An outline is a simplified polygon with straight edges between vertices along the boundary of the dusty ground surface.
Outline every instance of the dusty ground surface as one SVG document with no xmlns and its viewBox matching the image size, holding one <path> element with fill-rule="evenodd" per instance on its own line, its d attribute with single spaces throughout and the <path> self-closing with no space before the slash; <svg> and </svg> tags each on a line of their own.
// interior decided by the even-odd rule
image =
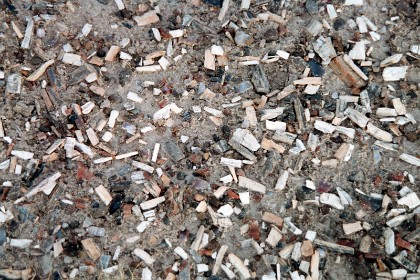
<svg viewBox="0 0 420 280">
<path fill-rule="evenodd" d="M 221 1 L 124 1 L 125 9 L 120 11 L 113 0 L 61 1 L 5 1 L 0 4 L 0 77 L 0 118 L 4 133 L 0 146 L 0 211 L 5 220 L 0 220 L 0 278 L 11 279 L 206 279 L 250 278 L 261 279 L 391 279 L 393 270 L 405 269 L 411 279 L 419 279 L 419 206 L 415 200 L 411 209 L 397 201 L 406 194 L 397 193 L 405 186 L 418 195 L 419 120 L 419 54 L 410 51 L 411 46 L 420 44 L 419 4 L 414 1 L 364 1 L 363 6 L 344 6 L 344 1 L 319 1 L 313 13 L 305 1 L 252 1 L 248 11 L 240 11 L 241 1 L 231 1 L 223 20 L 218 20 Z M 266 137 L 285 147 L 284 151 L 261 147 L 254 153 L 256 161 L 235 169 L 238 176 L 244 176 L 266 186 L 265 193 L 250 191 L 250 204 L 239 199 L 238 193 L 248 192 L 234 181 L 224 184 L 219 179 L 230 174 L 229 168 L 219 163 L 222 157 L 243 160 L 247 159 L 230 146 L 222 152 L 217 143 L 229 141 L 237 128 L 248 129 L 260 143 Z M 356 89 L 344 83 L 314 51 L 313 43 L 320 36 L 331 37 L 338 56 L 349 53 L 357 41 L 370 40 L 365 49 L 373 49 L 364 61 L 372 61 L 372 66 L 361 67 L 368 77 L 367 85 Z M 295 86 L 291 94 L 279 100 L 276 93 L 260 94 L 253 88 L 241 93 L 234 88 L 244 81 L 250 81 L 256 66 L 240 66 L 241 60 L 260 60 L 268 53 L 275 55 L 277 50 L 289 52 L 290 58 L 262 64 L 270 85 L 269 92 L 280 91 L 302 77 L 310 59 L 324 69 L 321 86 L 314 95 L 304 94 L 305 86 Z M 364 113 L 361 101 L 347 103 L 346 107 L 356 108 L 369 117 L 372 124 L 391 134 L 392 151 L 374 143 L 377 139 L 347 117 L 339 126 L 355 129 L 355 139 L 337 132 L 324 133 L 314 128 L 315 119 L 334 123 L 338 96 L 358 96 L 365 88 L 373 111 Z M 353 254 L 342 254 L 317 244 L 308 256 L 279 257 L 279 253 L 289 245 L 304 241 L 307 230 L 316 231 L 317 239 L 354 248 Z M 286 122 L 288 132 L 295 134 L 307 148 L 295 154 L 288 151 L 297 144 L 281 143 L 260 119 L 263 109 L 282 107 L 284 112 L 270 121 Z M 261 220 L 263 212 L 271 212 L 283 219 L 287 217 L 303 232 L 297 235 L 278 224 L 282 236 L 274 248 L 265 241 L 274 226 Z M 172 64 L 165 70 L 146 74 L 136 70 L 150 53 L 167 50 L 169 42 L 173 45 L 173 54 L 163 54 Z M 390 228 L 409 243 L 396 242 L 396 248 L 390 253 L 385 250 L 384 230 L 394 214 L 391 210 L 399 208 L 410 214 L 403 222 Z M 395 66 L 408 66 L 408 74 L 399 81 L 384 81 L 379 62 L 396 53 L 404 54 Z M 394 98 L 399 98 L 410 115 L 400 125 L 396 119 L 385 122 L 376 113 L 377 108 L 392 107 Z M 63 146 L 68 137 L 76 137 L 75 130 L 81 130 L 86 145 L 95 153 L 92 158 L 82 152 L 70 158 Z M 349 194 L 353 201 L 342 209 L 336 209 L 318 201 L 323 192 L 336 193 L 337 186 Z M 227 67 L 218 61 L 215 71 L 204 68 L 204 54 L 214 45 L 223 46 Z M 364 15 L 377 26 L 380 39 L 376 41 L 347 22 Z M 59 171 L 61 175 L 49 196 L 41 192 L 29 197 L 25 196 L 43 180 Z M 208 211 L 199 214 L 195 209 L 203 200 L 216 212 L 224 205 L 231 205 L 238 212 L 213 219 Z M 131 60 L 103 61 L 111 46 L 119 46 L 125 37 L 130 42 L 120 50 L 131 55 Z M 58 81 L 53 81 L 47 72 L 33 82 L 24 79 L 49 59 L 56 59 L 50 68 Z M 35 24 L 29 48 L 24 49 L 13 25 L 25 35 L 27 17 L 33 17 Z M 173 102 L 183 110 L 166 120 L 154 120 L 155 111 Z M 222 263 L 236 274 L 230 276 L 221 269 L 213 276 L 216 254 L 223 244 L 229 247 Z M 74 66 L 62 62 L 65 44 L 71 44 L 73 53 L 81 55 L 83 66 Z M 155 9 L 160 21 L 139 27 L 132 17 Z M 155 209 L 155 218 L 146 218 L 140 204 L 156 197 L 166 197 Z M 143 182 L 135 182 L 131 174 L 140 170 L 132 165 L 133 160 L 145 163 L 156 169 L 150 173 L 144 172 Z M 242 30 L 254 40 L 245 46 L 237 46 L 225 33 L 235 34 Z M 175 142 L 185 157 L 176 162 L 163 147 L 166 141 Z M 354 145 L 349 161 L 336 160 L 335 153 L 345 142 Z M 19 93 L 9 93 L 7 85 L 11 74 L 22 76 L 22 88 Z M 209 240 L 196 252 L 190 249 L 201 225 Z M 304 119 L 305 127 L 300 129 L 294 102 L 296 98 L 311 115 Z M 100 120 L 108 120 L 112 109 L 120 112 L 115 126 L 97 130 Z M 326 21 L 331 27 L 324 26 L 315 36 L 307 31 L 311 20 Z M 139 153 L 128 158 L 95 164 L 95 159 L 133 152 Z M 77 116 L 74 104 L 83 105 L 89 101 L 97 105 L 90 113 Z M 88 128 L 94 128 L 101 143 L 109 147 L 107 151 L 93 144 L 86 134 Z M 112 202 L 107 206 L 94 189 L 103 184 L 112 197 Z M 249 277 L 241 273 L 229 257 L 235 255 L 245 262 Z M 250 126 L 246 116 L 246 106 L 255 107 L 258 123 Z M 343 225 L 360 221 L 363 228 L 351 234 L 344 233 Z M 286 188 L 275 189 L 279 177 L 286 169 L 290 172 Z M 96 258 L 81 242 L 91 238 L 100 254 Z M 76 70 L 89 65 L 89 71 L 75 83 L 70 82 Z M 44 88 L 53 90 L 57 97 L 50 108 L 46 103 Z M 49 159 L 45 157 L 46 150 L 58 139 L 64 140 Z M 319 136 L 319 143 L 313 151 L 307 146 L 310 133 Z M 136 248 L 144 250 L 155 260 L 150 264 L 135 253 Z M 269 12 L 277 15 L 283 20 L 259 20 L 257 16 Z M 331 20 L 326 10 L 326 4 L 333 4 L 339 16 Z M 127 92 L 137 93 L 144 100 L 138 104 L 127 99 Z M 204 107 L 220 110 L 222 115 L 212 120 Z M 216 94 L 210 98 L 203 98 L 199 83 Z M 11 151 L 33 152 L 33 159 L 23 159 Z M 184 29 L 184 36 L 172 39 L 167 31 Z M 411 164 L 398 158 L 404 152 L 418 160 Z M 361 239 L 367 236 L 372 237 L 368 250 L 361 249 Z M 88 88 L 93 85 L 103 88 L 106 93 L 101 97 Z M 309 271 L 299 270 L 300 262 L 315 262 Z M 156 143 L 161 143 L 157 161 L 150 160 Z M 415 268 L 396 262 L 394 257 L 404 256 Z M 173 251 L 177 247 L 182 247 L 189 256 L 185 260 Z M 10 167 L 13 156 L 22 169 L 20 174 Z M 217 198 L 213 194 L 221 185 L 230 188 Z M 159 28 L 163 40 L 157 41 L 150 28 Z M 83 79 L 91 72 L 97 73 L 97 79 L 90 83 Z M 142 221 L 150 221 L 143 233 L 135 229 Z M 81 33 L 86 22 L 93 27 L 87 37 Z M 101 139 L 106 130 L 114 135 L 108 143 Z M 100 236 L 90 233 L 92 226 L 105 230 Z M 238 106 L 226 107 L 236 96 L 241 96 Z M 32 241 L 20 248 L 11 241 L 22 243 L 24 239 Z M 263 248 L 261 253 L 251 244 L 253 239 Z M 315 190 L 306 187 L 307 179 L 315 183 Z M 198 273 L 198 264 L 208 265 L 208 269 Z M 103 62 L 99 66 L 92 63 L 92 56 Z M 131 134 L 125 129 L 129 124 L 136 128 Z M 156 196 L 150 192 L 150 185 L 159 190 Z M 320 256 L 319 266 L 314 259 L 314 252 Z M 187 14 L 194 19 L 186 27 Z M 201 113 L 194 112 L 193 106 L 201 107 Z M 139 132 L 138 139 L 126 141 Z M 151 131 L 140 132 L 144 127 L 151 127 Z M 267 102 L 258 108 L 266 94 Z M 32 167 L 28 163 L 34 159 L 38 160 Z M 150 86 L 144 85 L 147 80 L 155 83 Z M 384 196 L 392 200 L 384 204 Z M 295 270 L 304 278 L 296 278 Z M 308 76 L 317 76 L 312 69 Z M 251 106 L 242 104 L 251 99 Z M 312 270 L 319 270 L 319 278 Z"/>
</svg>

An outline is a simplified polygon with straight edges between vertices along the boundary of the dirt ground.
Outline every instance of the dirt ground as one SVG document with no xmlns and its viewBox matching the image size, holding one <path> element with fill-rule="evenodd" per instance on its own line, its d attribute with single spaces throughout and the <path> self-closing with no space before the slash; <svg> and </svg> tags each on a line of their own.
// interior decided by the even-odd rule
<svg viewBox="0 0 420 280">
<path fill-rule="evenodd" d="M 0 5 L 0 71 L 6 75 L 0 79 L 0 117 L 6 137 L 0 144 L 0 165 L 13 157 L 12 150 L 32 152 L 39 162 L 26 180 L 29 160 L 16 158 L 23 171 L 20 175 L 6 167 L 0 174 L 0 212 L 12 212 L 12 217 L 0 222 L 0 279 L 68 279 L 77 268 L 76 279 L 230 279 L 221 269 L 216 276 L 212 274 L 216 254 L 223 244 L 229 248 L 222 264 L 230 263 L 229 253 L 248 261 L 247 267 L 253 279 L 292 279 L 291 272 L 298 271 L 304 279 L 391 279 L 379 275 L 400 268 L 407 269 L 409 274 L 419 277 L 419 236 L 411 241 L 412 251 L 399 246 L 391 255 L 385 252 L 383 232 L 391 209 L 402 208 L 413 215 L 392 230 L 403 239 L 419 226 L 419 208 L 410 209 L 397 203 L 403 185 L 419 196 L 418 167 L 398 158 L 405 153 L 419 159 L 420 78 L 419 54 L 409 53 L 411 46 L 420 44 L 420 4 L 415 1 L 364 1 L 363 6 L 345 6 L 343 1 L 317 1 L 318 11 L 309 14 L 306 1 L 252 1 L 248 11 L 240 11 L 241 1 L 231 0 L 223 21 L 218 20 L 221 1 L 124 1 L 125 9 L 120 11 L 113 0 L 35 1 L 4 0 Z M 271 121 L 287 122 L 287 131 L 295 134 L 308 147 L 297 155 L 288 151 L 295 146 L 276 141 L 286 148 L 284 152 L 260 148 L 254 154 L 257 160 L 236 170 L 237 176 L 244 176 L 266 186 L 266 193 L 250 192 L 250 204 L 243 204 L 237 194 L 247 191 L 234 182 L 223 184 L 219 179 L 230 174 L 229 167 L 220 164 L 221 158 L 247 159 L 231 147 L 221 153 L 216 146 L 222 140 L 229 141 L 237 128 L 248 129 L 261 144 L 263 138 L 274 139 L 275 131 L 268 130 L 257 107 L 263 95 L 253 89 L 239 94 L 234 86 L 251 79 L 255 66 L 242 66 L 237 63 L 244 57 L 261 57 L 278 50 L 289 52 L 290 58 L 262 65 L 270 84 L 270 91 L 280 91 L 302 77 L 312 53 L 317 64 L 326 70 L 317 94 L 305 94 L 303 86 L 297 86 L 291 94 L 280 100 L 269 94 L 264 109 L 283 107 L 284 113 Z M 338 96 L 358 96 L 364 88 L 368 91 L 372 112 L 367 114 L 372 124 L 392 134 L 393 151 L 374 144 L 377 139 L 347 118 L 339 125 L 356 130 L 354 140 L 338 132 L 322 133 L 314 128 L 315 119 L 333 122 Z M 374 62 L 372 67 L 361 67 L 368 77 L 367 86 L 357 89 L 349 87 L 313 50 L 313 42 L 321 35 L 333 38 L 337 55 L 348 54 L 356 42 L 366 39 L 373 50 L 366 60 Z M 299 261 L 279 257 L 279 252 L 288 245 L 304 241 L 307 230 L 315 231 L 318 239 L 354 248 L 354 254 L 342 254 L 314 245 L 321 254 L 319 278 L 299 270 L 300 261 L 311 261 L 312 256 L 302 256 Z M 156 173 L 144 174 L 146 183 L 155 184 L 166 201 L 154 208 L 156 216 L 141 234 L 136 228 L 146 218 L 132 209 L 156 197 L 130 177 L 137 169 L 132 164 L 133 159 L 161 169 L 167 181 Z M 97 132 L 100 141 L 117 154 L 139 151 L 134 157 L 95 164 L 93 160 L 111 155 L 93 144 L 86 135 L 86 128 L 96 128 L 100 120 L 108 120 L 111 110 L 119 111 L 116 127 Z M 75 130 L 81 130 L 88 146 L 96 153 L 92 159 L 82 153 L 71 160 L 62 145 L 55 151 L 57 159 L 45 160 L 46 151 L 55 140 L 75 137 Z M 374 112 L 381 107 L 392 108 L 393 98 L 399 98 L 416 121 L 397 126 L 398 135 Z M 263 244 L 273 227 L 262 220 L 262 212 L 271 212 L 283 219 L 287 217 L 304 233 L 296 236 L 283 225 L 281 239 L 275 247 Z M 52 68 L 58 81 L 54 83 L 46 74 L 33 82 L 23 80 L 21 93 L 7 92 L 8 76 L 16 72 L 26 78 L 45 62 L 55 58 Z M 166 51 L 170 40 L 174 49 L 169 68 L 155 73 L 143 73 L 135 70 L 147 55 L 156 51 Z M 68 84 L 80 67 L 63 63 L 63 46 L 68 44 L 99 77 L 90 84 L 82 78 L 78 83 Z M 408 66 L 409 75 L 399 81 L 384 81 L 379 62 L 396 53 L 404 54 L 397 66 Z M 338 186 L 354 200 L 341 211 L 318 201 L 323 187 L 333 194 Z M 216 225 L 209 212 L 198 213 L 195 208 L 204 200 L 215 212 L 226 203 L 239 211 L 229 216 L 230 226 Z M 118 45 L 126 37 L 131 42 L 120 50 L 133 56 L 131 60 L 116 59 L 101 66 L 93 65 L 89 56 L 103 58 L 111 46 Z M 213 45 L 224 46 L 228 67 L 217 67 L 215 71 L 204 68 L 204 55 Z M 377 26 L 380 39 L 374 42 L 369 35 L 357 32 L 358 27 L 350 27 L 348 20 L 364 15 Z M 67 116 L 63 114 L 62 106 L 82 105 L 89 101 L 97 105 L 91 112 L 82 116 L 84 123 L 80 129 L 72 120 L 73 112 Z M 55 172 L 62 173 L 50 195 L 39 193 L 22 201 L 17 200 Z M 344 142 L 355 146 L 350 160 L 332 167 L 320 164 L 332 158 Z M 27 17 L 36 18 L 30 47 L 24 50 L 11 22 L 25 35 Z M 248 46 L 239 46 L 229 39 L 225 32 L 235 33 L 228 23 L 233 23 L 254 39 Z M 183 109 L 180 114 L 171 114 L 170 121 L 153 120 L 154 113 L 171 102 Z M 293 99 L 299 99 L 304 109 L 310 108 L 311 115 L 303 130 L 299 128 Z M 160 21 L 139 27 L 132 17 L 156 9 Z M 252 127 L 246 125 L 246 110 L 241 104 L 253 99 L 259 123 Z M 200 227 L 204 226 L 210 242 L 196 253 L 190 249 Z M 186 156 L 176 162 L 163 147 L 165 141 L 174 141 Z M 310 20 L 324 20 L 331 25 L 330 29 L 324 27 L 315 37 L 307 31 Z M 50 110 L 45 102 L 43 80 L 47 89 L 56 87 L 57 101 Z M 111 205 L 105 205 L 94 189 L 103 184 L 112 196 Z M 81 242 L 89 238 L 93 240 L 100 252 L 100 258 L 93 258 Z M 358 222 L 370 224 L 354 234 L 345 234 L 343 224 Z M 393 260 L 403 250 L 417 269 L 413 271 Z M 123 129 L 132 124 L 138 133 L 144 126 L 153 128 L 130 143 L 125 142 L 134 135 Z M 272 20 L 260 21 L 257 15 L 268 12 L 281 16 L 284 12 L 284 25 Z M 284 170 L 292 170 L 284 190 L 275 189 L 277 180 Z M 373 240 L 369 253 L 359 251 L 362 238 L 368 234 Z M 149 264 L 133 252 L 138 247 L 153 256 L 154 264 Z M 218 126 L 203 108 L 208 107 L 222 111 Z M 307 145 L 310 132 L 319 136 L 318 148 L 313 152 Z M 205 100 L 198 92 L 200 82 L 216 94 Z M 10 245 L 12 239 L 29 239 L 33 242 L 23 249 Z M 90 225 L 105 229 L 104 236 L 94 236 L 87 231 Z M 127 99 L 127 92 L 135 92 L 143 99 L 142 103 L 134 103 Z M 168 30 L 185 29 L 185 35 L 171 40 Z M 233 190 L 217 198 L 212 193 L 223 185 Z M 325 9 L 331 3 L 339 14 L 332 21 Z M 162 143 L 157 162 L 150 161 L 156 143 Z M 105 89 L 104 97 L 91 92 L 91 84 Z M 173 251 L 178 245 L 189 254 L 185 260 Z M 101 138 L 106 130 L 112 131 L 113 137 L 107 144 Z M 223 106 L 239 95 L 240 105 L 232 107 Z M 87 37 L 80 32 L 87 22 L 93 26 Z M 393 200 L 385 209 L 381 209 L 384 194 Z M 262 255 L 250 244 L 253 239 L 264 248 Z M 162 38 L 159 43 L 155 38 L 151 28 L 159 28 Z M 229 268 L 240 278 L 246 279 L 235 265 Z M 197 264 L 209 265 L 208 271 L 198 273 Z M 182 24 L 188 14 L 195 19 L 187 27 Z M 257 224 L 258 237 L 245 228 Z M 307 179 L 315 182 L 316 190 L 305 187 Z M 120 256 L 113 260 L 117 247 L 121 247 Z M 193 106 L 201 107 L 202 113 L 194 113 Z M 45 30 L 45 36 L 36 36 L 39 29 Z M 17 276 L 13 278 L 6 269 L 12 269 Z M 370 194 L 380 194 L 379 203 Z M 101 265 L 109 255 L 110 259 L 103 269 Z M 145 86 L 146 81 L 153 81 L 155 86 Z M 182 135 L 189 138 L 184 144 L 180 139 Z M 174 63 L 174 57 L 181 54 L 180 60 Z M 153 88 L 163 91 L 155 96 Z M 387 24 L 395 15 L 400 18 Z M 138 237 L 134 244 L 126 241 Z M 277 258 L 271 264 L 266 258 Z M 58 242 L 63 250 L 55 248 Z M 22 275 L 27 268 L 29 276 Z"/>
</svg>

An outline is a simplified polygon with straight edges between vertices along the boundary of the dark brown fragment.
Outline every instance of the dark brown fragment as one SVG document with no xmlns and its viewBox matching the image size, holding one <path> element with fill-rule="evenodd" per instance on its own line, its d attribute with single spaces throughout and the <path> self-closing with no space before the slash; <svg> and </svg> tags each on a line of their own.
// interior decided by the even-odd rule
<svg viewBox="0 0 420 280">
<path fill-rule="evenodd" d="M 340 56 L 335 58 L 331 61 L 329 65 L 330 67 L 337 76 L 345 83 L 350 87 L 355 88 L 361 88 L 365 86 L 366 86 L 366 82 L 359 77 L 348 65 L 344 60 L 342 56 Z"/>
</svg>

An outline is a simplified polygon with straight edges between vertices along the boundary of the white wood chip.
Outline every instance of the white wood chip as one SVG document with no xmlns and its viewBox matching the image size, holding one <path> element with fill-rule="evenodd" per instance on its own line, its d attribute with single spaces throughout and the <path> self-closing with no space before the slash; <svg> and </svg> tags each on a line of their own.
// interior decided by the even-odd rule
<svg viewBox="0 0 420 280">
<path fill-rule="evenodd" d="M 125 9 L 125 6 L 122 0 L 114 0 L 119 10 L 121 10 Z"/>
<path fill-rule="evenodd" d="M 247 178 L 243 176 L 239 176 L 239 187 L 240 187 L 248 189 L 252 191 L 259 192 L 264 194 L 266 191 L 266 186 L 263 185 L 257 182 Z"/>
<path fill-rule="evenodd" d="M 380 67 L 385 67 L 398 63 L 401 59 L 403 55 L 404 54 L 395 54 L 393 55 L 388 57 L 382 61 L 380 63 Z"/>
<path fill-rule="evenodd" d="M 241 276 L 241 279 L 247 279 L 251 278 L 251 275 L 247 267 L 245 266 L 243 261 L 235 255 L 232 253 L 231 252 L 228 256 L 229 261 L 237 270 Z"/>
<path fill-rule="evenodd" d="M 399 157 L 401 160 L 406 161 L 406 162 L 419 167 L 420 165 L 420 159 L 417 158 L 417 157 L 404 153 L 399 156 Z"/>
<path fill-rule="evenodd" d="M 141 249 L 137 248 L 136 248 L 133 253 L 138 257 L 143 260 L 146 264 L 150 266 L 154 263 L 155 259 L 149 254 L 145 251 Z"/>
<path fill-rule="evenodd" d="M 266 120 L 266 128 L 267 130 L 271 130 L 282 131 L 282 132 L 286 131 L 286 123 L 284 122 L 276 121 L 272 121 Z"/>
<path fill-rule="evenodd" d="M 117 119 L 119 115 L 119 111 L 113 110 L 110 112 L 110 116 L 108 122 L 108 126 L 112 128 L 115 126 L 116 120 Z"/>
<path fill-rule="evenodd" d="M 362 225 L 361 227 L 361 222 L 358 221 L 358 222 L 346 224 L 343 224 L 343 229 L 346 235 L 352 234 L 359 231 L 363 230 Z"/>
<path fill-rule="evenodd" d="M 316 119 L 314 126 L 316 129 L 324 133 L 331 133 L 335 131 L 336 127 L 333 125 L 329 123 L 323 121 L 317 120 Z"/>
<path fill-rule="evenodd" d="M 25 151 L 17 150 L 12 150 L 11 153 L 11 155 L 15 156 L 21 159 L 26 160 L 32 159 L 34 157 L 34 153 Z"/>
<path fill-rule="evenodd" d="M 161 196 L 163 197 L 158 197 L 144 202 L 140 204 L 140 206 L 142 210 L 147 210 L 155 207 L 161 203 L 165 201 L 165 197 Z"/>
<path fill-rule="evenodd" d="M 379 140 L 386 142 L 392 142 L 392 138 L 393 139 L 391 134 L 383 130 L 382 130 L 370 123 L 368 123 L 366 132 L 370 134 Z"/>
<path fill-rule="evenodd" d="M 127 153 L 123 154 L 120 154 L 116 156 L 115 157 L 116 160 L 119 160 L 131 157 L 137 155 L 138 155 L 138 151 L 135 151 Z"/>
<path fill-rule="evenodd" d="M 278 179 L 275 188 L 277 190 L 283 190 L 286 186 L 287 181 L 289 176 L 289 172 L 286 170 L 285 169 Z"/>
<path fill-rule="evenodd" d="M 220 163 L 223 165 L 227 166 L 231 166 L 235 168 L 242 168 L 242 162 L 243 161 L 239 160 L 228 158 L 221 157 Z"/>
<path fill-rule="evenodd" d="M 65 53 L 63 56 L 62 61 L 63 63 L 70 64 L 76 66 L 81 66 L 82 64 L 82 60 L 80 55 L 69 53 Z"/>
<path fill-rule="evenodd" d="M 104 142 L 108 142 L 112 139 L 113 135 L 110 131 L 106 131 L 102 137 L 102 139 Z"/>
<path fill-rule="evenodd" d="M 382 74 L 384 81 L 398 81 L 405 78 L 408 67 L 409 66 L 401 66 L 397 67 L 385 67 Z"/>
<path fill-rule="evenodd" d="M 174 250 L 174 252 L 178 255 L 183 259 L 185 260 L 188 259 L 188 255 L 183 248 L 179 247 L 176 247 Z"/>
<path fill-rule="evenodd" d="M 224 51 L 222 46 L 214 45 L 212 45 L 211 50 L 211 54 L 219 56 L 223 56 L 224 55 Z"/>
<path fill-rule="evenodd" d="M 152 157 L 151 161 L 154 162 L 158 161 L 157 160 L 158 155 L 160 147 L 160 143 L 155 143 L 155 144 Z"/>
<path fill-rule="evenodd" d="M 268 244 L 272 247 L 276 247 L 279 241 L 281 240 L 282 236 L 281 232 L 277 227 L 273 226 L 272 226 L 269 234 L 265 241 Z"/>
<path fill-rule="evenodd" d="M 148 165 L 141 162 L 140 162 L 133 160 L 132 165 L 135 167 L 145 171 L 149 173 L 153 173 L 154 172 L 154 168 L 153 167 Z"/>
<path fill-rule="evenodd" d="M 95 192 L 97 193 L 99 197 L 104 203 L 104 204 L 108 206 L 112 200 L 112 197 L 105 187 L 102 185 L 101 185 L 96 188 L 95 187 Z"/>
<path fill-rule="evenodd" d="M 95 132 L 92 128 L 90 128 L 86 130 L 86 133 L 92 145 L 95 146 L 98 144 L 99 144 L 99 140 Z"/>
<path fill-rule="evenodd" d="M 204 63 L 204 68 L 212 70 L 215 70 L 216 65 L 215 64 L 215 57 L 212 53 L 211 50 L 205 50 Z"/>
<path fill-rule="evenodd" d="M 402 103 L 400 98 L 396 98 L 392 99 L 393 106 L 395 109 L 398 115 L 405 115 L 407 112 L 405 105 Z"/>
</svg>

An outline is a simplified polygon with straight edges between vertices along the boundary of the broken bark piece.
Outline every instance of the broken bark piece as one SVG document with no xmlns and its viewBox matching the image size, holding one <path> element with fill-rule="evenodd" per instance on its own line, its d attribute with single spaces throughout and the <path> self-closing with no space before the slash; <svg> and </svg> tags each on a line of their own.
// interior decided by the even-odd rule
<svg viewBox="0 0 420 280">
<path fill-rule="evenodd" d="M 252 77 L 251 80 L 257 93 L 261 93 L 268 94 L 270 91 L 270 85 L 265 73 L 263 66 L 259 64 L 260 65 L 256 65 L 253 71 Z"/>
<path fill-rule="evenodd" d="M 31 268 L 27 268 L 29 269 L 20 270 L 10 269 L 0 269 L 0 277 L 7 279 L 16 279 L 29 280 L 34 278 L 36 274 Z"/>
<path fill-rule="evenodd" d="M 72 72 L 70 74 L 69 72 L 69 76 L 68 85 L 73 85 L 77 84 L 81 82 L 91 73 L 87 66 L 86 65 L 82 65 Z"/>
<path fill-rule="evenodd" d="M 239 176 L 239 187 L 245 188 L 252 191 L 259 192 L 264 194 L 266 191 L 266 186 L 263 185 L 257 182 L 247 178 L 243 176 Z"/>
<path fill-rule="evenodd" d="M 293 98 L 293 103 L 296 116 L 296 117 L 298 121 L 299 129 L 305 129 L 305 125 L 303 111 L 303 107 L 299 98 L 295 98 L 294 100 Z"/>
<path fill-rule="evenodd" d="M 297 227 L 296 225 L 291 222 L 291 217 L 288 217 L 284 218 L 284 227 L 291 232 L 296 235 L 298 235 L 302 234 L 302 230 Z"/>
<path fill-rule="evenodd" d="M 86 133 L 88 137 L 90 142 L 91 142 L 92 146 L 97 146 L 95 145 L 99 144 L 99 140 L 95 132 L 92 128 L 90 128 L 86 130 Z"/>
<path fill-rule="evenodd" d="M 17 93 L 17 94 L 21 93 L 22 85 L 22 76 L 19 74 L 10 74 L 7 79 L 6 92 L 11 93 Z"/>
<path fill-rule="evenodd" d="M 355 73 L 351 67 L 347 64 L 342 56 L 341 56 L 334 58 L 329 65 L 329 66 L 333 71 L 337 77 L 338 77 L 345 83 L 350 87 L 359 88 L 363 87 L 367 84 L 366 83 L 360 76 Z"/>
<path fill-rule="evenodd" d="M 138 26 L 143 26 L 155 23 L 160 21 L 160 20 L 155 10 L 154 10 L 147 12 L 140 16 L 133 16 L 133 20 L 135 20 Z"/>
<path fill-rule="evenodd" d="M 101 256 L 101 252 L 100 250 L 91 238 L 89 238 L 81 241 L 83 247 L 86 252 L 90 258 L 96 261 Z"/>
<path fill-rule="evenodd" d="M 163 148 L 168 155 L 176 162 L 177 162 L 185 158 L 185 155 L 174 141 L 167 141 L 163 143 Z"/>
<path fill-rule="evenodd" d="M 329 242 L 317 239 L 315 239 L 314 242 L 315 245 L 335 252 L 341 253 L 354 255 L 354 249 L 350 247 Z"/>
<path fill-rule="evenodd" d="M 324 133 L 333 133 L 335 130 L 335 126 L 329 123 L 323 121 L 317 120 L 316 120 L 314 124 L 314 128 L 315 128 L 320 131 Z"/>
<path fill-rule="evenodd" d="M 361 42 L 356 42 L 356 43 L 352 49 L 350 51 L 348 56 L 353 60 L 364 60 L 366 59 L 365 44 L 363 41 L 359 41 Z"/>
</svg>

